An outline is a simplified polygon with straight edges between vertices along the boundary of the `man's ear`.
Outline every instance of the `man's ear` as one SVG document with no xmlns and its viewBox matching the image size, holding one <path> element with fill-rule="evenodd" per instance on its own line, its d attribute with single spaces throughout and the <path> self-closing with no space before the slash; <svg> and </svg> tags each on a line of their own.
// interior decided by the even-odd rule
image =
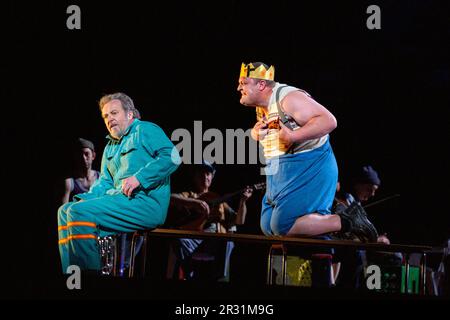
<svg viewBox="0 0 450 320">
<path fill-rule="evenodd" d="M 262 91 L 263 90 L 266 88 L 267 84 L 265 80 L 259 80 L 258 83 L 258 89 Z"/>
<path fill-rule="evenodd" d="M 127 116 L 128 120 L 131 120 L 133 117 L 133 112 L 129 111 L 131 112 L 128 112 Z"/>
<path fill-rule="evenodd" d="M 94 160 L 96 158 L 96 154 L 94 150 L 92 153 L 92 159 Z"/>
</svg>

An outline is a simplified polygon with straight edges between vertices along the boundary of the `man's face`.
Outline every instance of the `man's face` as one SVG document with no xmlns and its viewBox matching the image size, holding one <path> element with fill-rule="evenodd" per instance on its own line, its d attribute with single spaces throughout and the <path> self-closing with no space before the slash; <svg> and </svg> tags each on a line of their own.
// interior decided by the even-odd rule
<svg viewBox="0 0 450 320">
<path fill-rule="evenodd" d="M 131 123 L 133 119 L 133 114 L 131 112 L 126 113 L 122 106 L 121 102 L 118 100 L 111 100 L 103 106 L 102 111 L 102 117 L 109 132 L 112 137 L 116 139 L 120 138 Z"/>
<path fill-rule="evenodd" d="M 85 167 L 88 169 L 92 167 L 93 160 L 95 159 L 95 152 L 90 149 L 91 148 L 82 148 L 82 154 L 84 162 Z"/>
<path fill-rule="evenodd" d="M 257 103 L 259 95 L 260 90 L 258 89 L 259 85 L 259 82 L 253 79 L 244 77 L 240 77 L 237 89 L 241 94 L 240 103 L 247 106 L 255 106 Z"/>
<path fill-rule="evenodd" d="M 205 188 L 209 189 L 212 183 L 213 178 L 213 174 L 211 172 L 204 170 L 197 172 L 195 176 L 195 182 L 197 186 L 199 189 L 203 189 Z"/>
<path fill-rule="evenodd" d="M 368 200 L 375 195 L 376 191 L 378 190 L 378 186 L 373 184 L 367 183 L 357 183 L 355 186 L 355 191 L 356 195 L 359 200 L 359 201 L 364 202 Z"/>
</svg>

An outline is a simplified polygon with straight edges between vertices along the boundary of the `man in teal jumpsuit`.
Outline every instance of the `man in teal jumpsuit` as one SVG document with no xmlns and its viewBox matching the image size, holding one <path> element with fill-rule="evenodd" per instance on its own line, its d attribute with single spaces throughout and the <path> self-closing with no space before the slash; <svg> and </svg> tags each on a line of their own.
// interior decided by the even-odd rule
<svg viewBox="0 0 450 320">
<path fill-rule="evenodd" d="M 102 117 L 109 132 L 108 141 L 103 153 L 100 176 L 88 192 L 74 196 L 77 201 L 67 203 L 59 208 L 58 221 L 59 247 L 63 271 L 66 274 L 68 265 L 77 265 L 83 270 L 97 270 L 101 269 L 99 252 L 97 245 L 97 237 L 117 233 L 153 228 L 164 223 L 170 199 L 170 176 L 177 168 L 181 161 L 177 150 L 161 128 L 153 123 L 139 120 L 140 116 L 131 99 L 122 92 L 102 97 L 99 103 Z"/>
</svg>

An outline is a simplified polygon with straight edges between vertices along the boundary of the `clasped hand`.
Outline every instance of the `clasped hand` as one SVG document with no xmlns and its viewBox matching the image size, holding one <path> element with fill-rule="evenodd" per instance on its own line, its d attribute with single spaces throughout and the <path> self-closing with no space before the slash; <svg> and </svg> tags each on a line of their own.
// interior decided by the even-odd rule
<svg viewBox="0 0 450 320">
<path fill-rule="evenodd" d="M 288 128 L 280 121 L 278 121 L 279 129 L 278 135 L 279 141 L 282 144 L 288 146 L 288 147 L 292 145 L 294 141 L 293 132 L 293 131 Z M 253 128 L 253 137 L 258 141 L 263 140 L 268 133 L 269 129 L 268 123 L 264 120 L 261 120 L 256 123 Z"/>
</svg>

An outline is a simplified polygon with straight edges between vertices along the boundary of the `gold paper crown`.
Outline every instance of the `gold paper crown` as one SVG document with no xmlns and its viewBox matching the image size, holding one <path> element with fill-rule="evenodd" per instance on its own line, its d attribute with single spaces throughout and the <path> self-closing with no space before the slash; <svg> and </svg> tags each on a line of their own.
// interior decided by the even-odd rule
<svg viewBox="0 0 450 320">
<path fill-rule="evenodd" d="M 269 80 L 274 81 L 275 67 L 271 65 L 269 69 L 266 69 L 262 63 L 260 66 L 256 67 L 251 63 L 247 64 L 242 63 L 241 67 L 240 76 L 241 77 L 245 77 L 258 79 Z"/>
</svg>

